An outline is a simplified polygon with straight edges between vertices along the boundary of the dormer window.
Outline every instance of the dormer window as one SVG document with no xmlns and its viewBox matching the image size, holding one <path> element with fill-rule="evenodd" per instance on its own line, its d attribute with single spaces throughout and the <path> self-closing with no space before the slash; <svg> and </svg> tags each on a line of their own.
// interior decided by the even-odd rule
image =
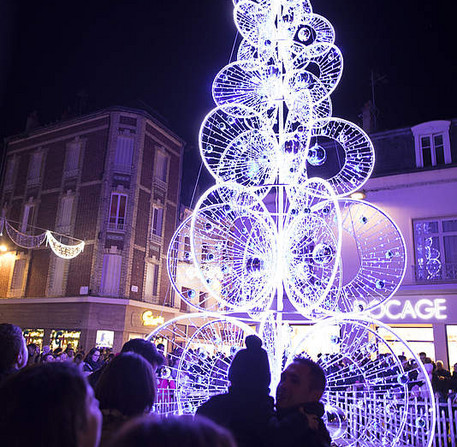
<svg viewBox="0 0 457 447">
<path fill-rule="evenodd" d="M 421 167 L 438 166 L 452 163 L 451 154 L 449 133 L 450 121 L 432 121 L 412 127 L 412 131 L 415 139 L 416 167 Z"/>
</svg>

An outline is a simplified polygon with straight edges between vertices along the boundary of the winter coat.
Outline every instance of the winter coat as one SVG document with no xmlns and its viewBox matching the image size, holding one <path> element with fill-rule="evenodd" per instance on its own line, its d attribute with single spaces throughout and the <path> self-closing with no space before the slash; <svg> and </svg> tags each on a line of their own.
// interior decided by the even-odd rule
<svg viewBox="0 0 457 447">
<path fill-rule="evenodd" d="M 273 414 L 274 402 L 267 392 L 255 392 L 238 389 L 231 387 L 228 393 L 214 396 L 199 407 L 196 413 L 197 415 L 204 416 L 231 431 L 237 442 L 238 447 L 265 447 L 267 431 L 269 422 Z"/>
<path fill-rule="evenodd" d="M 268 439 L 269 439 L 268 447 L 330 447 L 332 441 L 328 431 L 322 419 L 324 412 L 324 407 L 320 402 L 301 404 L 300 406 L 282 410 L 278 410 L 270 422 Z M 318 419 L 318 429 L 316 430 L 310 427 L 309 422 L 309 417 Z"/>
</svg>

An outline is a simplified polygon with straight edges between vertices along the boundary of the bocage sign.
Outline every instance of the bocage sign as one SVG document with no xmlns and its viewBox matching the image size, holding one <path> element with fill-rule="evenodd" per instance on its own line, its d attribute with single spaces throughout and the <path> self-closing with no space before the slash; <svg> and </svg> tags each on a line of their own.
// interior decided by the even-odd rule
<svg viewBox="0 0 457 447">
<path fill-rule="evenodd" d="M 404 299 L 406 300 L 393 299 L 389 300 L 384 304 L 370 313 L 372 317 L 380 320 L 384 319 L 393 320 L 403 320 L 407 321 L 412 320 L 422 320 L 426 321 L 433 320 L 444 320 L 448 318 L 447 311 L 447 306 L 446 299 L 441 298 L 433 299 L 422 298 L 424 299 L 414 300 Z"/>
</svg>

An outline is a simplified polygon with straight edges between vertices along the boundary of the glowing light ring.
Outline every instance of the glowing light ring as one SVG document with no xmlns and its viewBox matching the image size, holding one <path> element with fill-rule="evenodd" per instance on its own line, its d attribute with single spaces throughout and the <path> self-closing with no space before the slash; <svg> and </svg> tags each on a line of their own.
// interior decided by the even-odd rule
<svg viewBox="0 0 457 447">
<path fill-rule="evenodd" d="M 278 104 L 282 99 L 282 78 L 280 67 L 273 65 L 265 68 L 260 65 L 250 61 L 235 61 L 222 69 L 214 80 L 212 89 L 214 102 L 219 106 L 228 104 L 233 105 L 243 105 L 256 112 L 261 113 L 267 113 L 269 110 L 277 108 Z"/>
<path fill-rule="evenodd" d="M 360 262 L 359 268 L 354 278 L 348 283 L 343 285 L 338 305 L 338 313 L 369 311 L 377 307 L 389 299 L 398 289 L 404 277 L 406 270 L 406 246 L 402 235 L 397 226 L 388 215 L 372 204 L 351 199 L 340 199 L 340 205 L 344 232 L 354 238 Z M 354 254 L 353 258 L 358 259 Z"/>
<path fill-rule="evenodd" d="M 199 313 L 182 316 L 169 321 L 159 328 L 148 335 L 149 340 L 164 343 L 171 355 L 171 364 L 169 368 L 176 381 L 176 402 L 159 402 L 157 409 L 158 414 L 193 414 L 200 404 L 213 395 L 226 392 L 228 388 L 227 371 L 232 358 L 236 351 L 244 346 L 244 340 L 246 336 L 255 333 L 250 327 L 235 318 L 226 317 L 222 320 L 218 314 Z"/>
<path fill-rule="evenodd" d="M 72 259 L 79 255 L 83 251 L 85 244 L 83 241 L 75 245 L 67 245 L 60 242 L 54 237 L 50 231 L 47 231 L 46 234 L 47 243 L 48 243 L 54 253 L 58 256 L 64 259 Z"/>
<path fill-rule="evenodd" d="M 432 445 L 434 435 L 436 412 L 431 385 L 422 363 L 404 341 L 389 327 L 378 321 L 363 318 L 351 318 L 347 319 L 329 319 L 315 325 L 295 347 L 289 361 L 296 355 L 307 356 L 320 363 L 326 373 L 327 388 L 323 398 L 327 411 L 326 424 L 332 436 L 333 443 L 338 446 L 357 446 L 376 447 L 381 445 L 398 446 L 409 445 L 408 438 L 409 434 L 425 441 L 424 447 Z M 415 359 L 411 369 L 406 371 L 390 345 L 378 334 L 377 330 L 388 334 L 391 343 L 397 345 L 399 350 L 404 351 L 405 357 Z M 333 349 L 329 352 L 322 352 L 322 346 L 329 341 Z M 419 383 L 423 384 L 421 390 L 422 401 L 417 402 Z"/>
<path fill-rule="evenodd" d="M 182 299 L 193 308 L 199 311 L 211 311 L 209 312 L 223 311 L 218 301 L 213 299 L 212 300 L 208 293 L 206 298 L 199 294 L 206 291 L 207 284 L 202 282 L 194 264 L 191 251 L 190 242 L 191 237 L 190 232 L 191 222 L 192 216 L 188 216 L 181 224 L 175 232 L 168 248 L 167 259 L 167 269 L 171 284 L 178 295 Z M 187 287 L 187 290 L 183 291 L 179 285 L 184 283 L 192 288 Z M 186 237 L 188 241 L 188 245 L 186 245 Z"/>
<path fill-rule="evenodd" d="M 341 216 L 337 199 L 328 183 L 319 179 L 312 179 L 305 184 L 299 195 L 296 189 L 290 200 L 292 204 L 287 213 L 282 255 L 287 267 L 284 284 L 289 299 L 301 314 L 308 316 L 322 304 L 333 287 L 339 272 L 342 238 Z"/>
<path fill-rule="evenodd" d="M 30 249 L 39 247 L 46 239 L 47 232 L 45 232 L 39 235 L 34 236 L 23 233 L 17 230 L 12 226 L 5 219 L 5 225 L 6 231 L 10 239 L 17 245 L 23 248 Z"/>
<path fill-rule="evenodd" d="M 295 184 L 300 177 L 303 176 L 304 171 L 306 168 L 306 163 L 310 138 L 310 128 L 305 125 L 298 125 L 293 132 L 288 133 L 284 133 L 283 142 L 280 148 L 279 168 L 280 181 L 284 184 Z"/>
<path fill-rule="evenodd" d="M 258 56 L 258 53 L 256 48 L 250 44 L 247 40 L 243 39 L 241 43 L 239 45 L 237 52 L 237 60 L 241 61 L 242 60 L 253 62 L 255 62 L 255 60 Z"/>
<path fill-rule="evenodd" d="M 234 7 L 234 21 L 237 28 L 240 33 L 252 46 L 257 47 L 261 45 L 265 47 L 270 46 L 264 42 L 266 41 L 270 41 L 270 45 L 274 47 L 271 43 L 271 32 L 274 28 L 274 14 L 272 14 L 268 6 L 261 5 L 248 0 L 242 0 Z"/>
<path fill-rule="evenodd" d="M 331 178 L 327 180 L 333 187 L 337 195 L 347 195 L 361 188 L 371 175 L 374 165 L 375 158 L 373 145 L 371 141 L 364 131 L 354 124 L 345 120 L 337 118 L 333 118 L 324 120 L 324 126 L 318 125 L 313 128 L 312 133 L 312 137 L 325 137 L 338 143 L 344 152 L 345 159 L 341 161 L 342 165 L 341 170 Z"/>
<path fill-rule="evenodd" d="M 266 125 L 261 116 L 244 106 L 224 106 L 215 109 L 209 113 L 203 122 L 200 130 L 199 139 L 200 150 L 204 163 L 212 175 L 219 181 L 233 181 L 247 187 L 260 185 L 273 182 L 277 174 L 277 166 L 278 162 L 276 138 Z"/>
<path fill-rule="evenodd" d="M 274 289 L 273 279 L 276 266 L 276 250 L 275 225 L 264 205 L 254 196 L 236 184 L 217 185 L 208 190 L 200 199 L 195 209 L 191 223 L 191 244 L 193 260 L 200 274 L 201 281 L 207 284 L 207 289 L 215 299 L 231 309 L 246 310 L 253 307 L 271 295 Z"/>
<path fill-rule="evenodd" d="M 341 79 L 343 68 L 343 60 L 342 55 L 338 47 L 331 45 L 326 46 L 322 45 L 325 49 L 321 55 L 303 60 L 300 64 L 302 57 L 295 61 L 296 67 L 296 71 L 301 74 L 309 71 L 313 66 L 319 72 L 318 79 L 324 91 L 324 97 L 329 96 L 334 90 Z M 313 98 L 314 102 L 318 102 L 323 99 L 318 97 Z"/>
<path fill-rule="evenodd" d="M 308 103 L 300 101 L 295 101 L 289 105 L 291 105 L 287 118 L 285 129 L 288 131 L 302 127 L 304 128 L 312 125 L 315 128 L 324 126 L 326 123 L 326 119 L 331 117 L 332 111 L 332 105 L 329 95 L 316 104 L 313 104 L 310 98 Z M 309 97 L 309 92 L 303 92 L 299 93 L 302 101 L 306 93 Z"/>
<path fill-rule="evenodd" d="M 295 38 L 295 43 L 301 45 L 302 51 L 297 56 L 302 58 L 306 52 L 306 57 L 312 57 L 319 56 L 327 50 L 327 44 L 333 45 L 335 41 L 335 32 L 333 27 L 327 19 L 317 14 L 311 14 L 305 16 L 302 24 L 303 28 L 309 27 L 313 30 L 310 32 L 314 34 L 313 39 L 307 44 L 300 43 L 299 34 L 299 30 Z M 293 62 L 297 67 L 296 61 Z"/>
</svg>

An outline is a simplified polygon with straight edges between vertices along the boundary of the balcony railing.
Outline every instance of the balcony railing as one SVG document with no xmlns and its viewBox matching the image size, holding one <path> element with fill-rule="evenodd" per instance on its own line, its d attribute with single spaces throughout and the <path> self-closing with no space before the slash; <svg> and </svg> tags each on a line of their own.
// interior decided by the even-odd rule
<svg viewBox="0 0 457 447">
<path fill-rule="evenodd" d="M 125 223 L 123 222 L 117 221 L 119 222 L 109 222 L 108 225 L 108 230 L 117 231 L 125 231 Z"/>
<path fill-rule="evenodd" d="M 424 283 L 441 282 L 441 283 L 448 282 L 457 282 L 457 263 L 443 263 L 438 266 L 434 266 L 432 270 L 426 266 L 413 265 L 416 282 Z"/>
</svg>

